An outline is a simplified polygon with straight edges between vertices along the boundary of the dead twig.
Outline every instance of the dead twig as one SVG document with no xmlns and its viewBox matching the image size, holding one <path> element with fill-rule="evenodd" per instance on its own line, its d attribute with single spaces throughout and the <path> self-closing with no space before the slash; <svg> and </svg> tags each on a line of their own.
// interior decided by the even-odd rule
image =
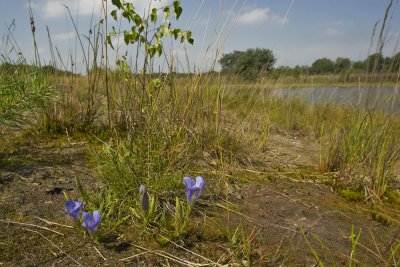
<svg viewBox="0 0 400 267">
<path fill-rule="evenodd" d="M 299 203 L 303 205 L 308 208 L 316 208 L 315 206 L 311 206 L 299 200 L 294 199 L 282 193 L 275 191 L 272 190 L 273 193 L 274 191 L 274 193 L 284 197 L 296 203 L 298 202 Z"/>
<path fill-rule="evenodd" d="M 265 225 L 255 221 L 251 217 L 237 211 L 224 206 L 223 205 L 218 203 L 218 204 L 215 205 L 221 208 L 227 209 L 227 210 L 245 218 L 246 219 L 250 222 L 255 224 L 265 229 L 268 229 L 268 226 Z M 270 223 L 268 224 L 274 227 L 290 231 L 297 234 L 301 234 L 300 232 L 294 229 L 276 224 L 272 223 Z"/>
<path fill-rule="evenodd" d="M 58 246 L 49 239 L 39 232 L 31 229 L 25 228 L 21 228 L 24 230 L 35 233 L 41 236 L 42 237 L 47 241 L 53 246 L 56 248 L 63 254 L 69 258 L 73 261 L 79 266 L 83 266 L 81 267 L 85 266 L 83 265 L 72 257 Z"/>
<path fill-rule="evenodd" d="M 98 254 L 99 254 L 101 258 L 105 261 L 108 259 L 106 258 L 102 255 L 102 253 L 95 247 L 97 246 L 93 246 L 93 247 Z"/>
<path fill-rule="evenodd" d="M 187 249 L 180 245 L 174 242 L 168 238 L 160 234 L 158 235 L 163 238 L 175 246 L 185 251 L 194 255 L 211 263 L 214 265 L 219 266 L 223 266 L 218 263 L 211 260 L 203 256 L 192 251 Z"/>
<path fill-rule="evenodd" d="M 152 251 L 143 251 L 145 252 L 138 253 L 134 255 L 132 255 L 128 257 L 120 259 L 119 261 L 128 261 L 132 259 L 140 256 L 151 252 Z"/>
<path fill-rule="evenodd" d="M 34 218 L 35 218 L 43 222 L 44 222 L 49 225 L 54 225 L 63 227 L 73 229 L 74 227 L 67 225 L 61 224 L 54 222 L 52 222 L 48 220 L 35 216 Z"/>
<path fill-rule="evenodd" d="M 41 229 L 55 233 L 59 235 L 63 236 L 65 235 L 59 232 L 48 228 L 43 226 L 27 223 L 26 223 L 11 221 L 0 219 L 0 222 L 6 223 L 13 224 L 21 226 L 25 226 L 32 227 L 36 228 Z"/>
<path fill-rule="evenodd" d="M 208 265 L 199 264 L 187 261 L 180 258 L 169 253 L 163 251 L 151 250 L 148 249 L 135 244 L 133 244 L 133 246 L 146 252 L 155 254 L 155 255 L 163 257 L 167 259 L 175 262 L 182 265 L 187 266 L 206 266 Z"/>
</svg>

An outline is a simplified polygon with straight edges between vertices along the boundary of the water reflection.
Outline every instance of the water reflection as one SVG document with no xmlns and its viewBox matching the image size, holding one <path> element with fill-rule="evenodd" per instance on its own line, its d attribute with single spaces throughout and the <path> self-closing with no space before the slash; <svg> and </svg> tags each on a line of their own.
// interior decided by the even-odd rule
<svg viewBox="0 0 400 267">
<path fill-rule="evenodd" d="M 332 87 L 317 87 L 313 88 L 285 89 L 276 89 L 272 91 L 273 95 L 287 99 L 300 98 L 312 104 L 326 104 L 349 105 L 365 108 L 374 109 L 381 109 L 390 112 L 400 113 L 400 108 L 399 89 L 389 88 L 354 88 Z"/>
</svg>

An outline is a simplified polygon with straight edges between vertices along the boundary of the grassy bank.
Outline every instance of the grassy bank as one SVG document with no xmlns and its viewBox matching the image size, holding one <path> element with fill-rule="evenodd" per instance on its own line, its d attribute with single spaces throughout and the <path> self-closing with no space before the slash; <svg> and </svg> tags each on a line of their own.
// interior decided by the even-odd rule
<svg viewBox="0 0 400 267">
<path fill-rule="evenodd" d="M 364 72 L 349 74 L 345 77 L 341 74 L 307 75 L 305 74 L 295 76 L 283 74 L 275 74 L 273 70 L 270 73 L 261 75 L 257 79 L 250 82 L 243 79 L 243 77 L 238 77 L 227 75 L 223 75 L 223 80 L 233 88 L 249 88 L 258 89 L 262 88 L 267 89 L 290 88 L 340 87 L 369 88 L 398 88 L 399 84 L 398 73 L 392 73 L 368 74 Z"/>
</svg>

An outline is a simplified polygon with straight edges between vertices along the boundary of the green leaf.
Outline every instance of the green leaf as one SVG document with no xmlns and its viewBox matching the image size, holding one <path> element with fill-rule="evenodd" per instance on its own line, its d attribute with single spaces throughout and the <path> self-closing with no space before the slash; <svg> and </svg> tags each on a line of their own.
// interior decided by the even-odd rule
<svg viewBox="0 0 400 267">
<path fill-rule="evenodd" d="M 111 31 L 108 35 L 112 37 L 115 37 L 117 35 L 115 30 L 114 26 L 113 26 Z"/>
<path fill-rule="evenodd" d="M 150 18 L 153 23 L 156 23 L 157 19 L 157 9 L 155 8 L 153 8 L 151 14 L 150 13 Z"/>
<path fill-rule="evenodd" d="M 178 197 L 176 197 L 175 213 L 174 218 L 175 216 L 175 225 L 176 229 L 179 229 L 180 228 L 181 220 L 181 215 L 182 217 L 181 210 L 181 205 Z"/>
<path fill-rule="evenodd" d="M 125 11 L 122 12 L 122 16 L 128 20 L 129 23 L 131 20 L 131 16 L 129 12 L 125 10 Z"/>
<path fill-rule="evenodd" d="M 162 43 L 158 43 L 156 46 L 156 50 L 159 57 L 160 56 L 162 55 L 163 48 L 161 44 Z"/>
<path fill-rule="evenodd" d="M 140 25 L 138 28 L 138 33 L 142 33 L 144 30 L 145 29 L 143 25 Z"/>
<path fill-rule="evenodd" d="M 110 46 L 113 50 L 114 49 L 111 39 L 111 35 L 107 35 L 106 40 L 106 41 Z"/>
<path fill-rule="evenodd" d="M 173 29 L 172 34 L 173 35 L 175 40 L 177 40 L 178 37 L 181 31 L 180 29 Z"/>
<path fill-rule="evenodd" d="M 138 15 L 136 14 L 133 18 L 133 20 L 136 24 L 138 26 L 142 24 L 142 18 Z"/>
<path fill-rule="evenodd" d="M 123 8 L 122 7 L 122 5 L 121 0 L 112 0 L 112 4 L 118 8 L 119 9 Z"/>
<path fill-rule="evenodd" d="M 72 199 L 68 194 L 67 192 L 63 191 L 64 196 L 65 200 L 72 200 Z"/>
<path fill-rule="evenodd" d="M 152 216 L 154 213 L 156 205 L 156 201 L 155 197 L 151 197 L 149 212 L 149 216 Z"/>
<path fill-rule="evenodd" d="M 154 37 L 156 41 L 156 43 L 159 43 L 161 40 L 161 35 L 157 33 L 154 35 Z"/>
<path fill-rule="evenodd" d="M 138 40 L 139 36 L 140 35 L 136 32 L 136 28 L 134 25 L 131 29 L 130 35 L 130 39 L 131 43 L 133 43 Z"/>
<path fill-rule="evenodd" d="M 129 13 L 136 14 L 135 10 L 134 12 L 134 8 L 133 4 L 128 2 L 129 3 L 125 3 L 126 9 Z"/>
<path fill-rule="evenodd" d="M 78 191 L 79 192 L 86 203 L 90 203 L 90 198 L 87 192 L 82 185 L 79 178 L 77 177 L 75 177 L 75 180 Z"/>
<path fill-rule="evenodd" d="M 152 83 L 155 88 L 159 88 L 160 87 L 162 83 L 160 79 L 157 78 L 157 79 L 152 80 Z"/>
<path fill-rule="evenodd" d="M 115 20 L 117 21 L 117 10 L 113 10 L 112 12 L 111 10 L 111 15 L 114 19 Z"/>
<path fill-rule="evenodd" d="M 139 34 L 135 32 L 133 32 L 132 35 L 132 40 L 134 41 L 138 41 L 139 39 Z"/>
<path fill-rule="evenodd" d="M 148 45 L 147 47 L 147 51 L 151 59 L 152 58 L 153 58 L 156 52 L 156 47 L 153 45 Z"/>
<path fill-rule="evenodd" d="M 170 9 L 168 5 L 167 8 L 166 6 L 163 10 L 164 14 L 164 16 L 163 20 L 166 21 L 166 20 L 170 15 Z"/>
<path fill-rule="evenodd" d="M 192 35 L 192 33 L 189 29 L 186 34 L 186 38 L 188 42 L 192 45 L 193 45 L 194 41 L 195 40 L 191 37 Z"/>
<path fill-rule="evenodd" d="M 127 46 L 130 42 L 130 34 L 125 31 L 124 32 L 124 41 L 126 45 L 127 43 Z"/>
<path fill-rule="evenodd" d="M 161 25 L 159 30 L 161 34 L 162 38 L 163 37 L 167 36 L 168 32 L 168 29 L 164 26 L 166 25 Z"/>
<path fill-rule="evenodd" d="M 174 12 L 176 19 L 180 19 L 179 18 L 183 10 L 181 6 L 180 5 L 180 1 L 175 1 L 173 2 Z"/>
</svg>

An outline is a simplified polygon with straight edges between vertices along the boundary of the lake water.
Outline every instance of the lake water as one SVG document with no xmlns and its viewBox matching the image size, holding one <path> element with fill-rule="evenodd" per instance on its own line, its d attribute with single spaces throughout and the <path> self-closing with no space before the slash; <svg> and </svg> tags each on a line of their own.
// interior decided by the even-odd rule
<svg viewBox="0 0 400 267">
<path fill-rule="evenodd" d="M 393 111 L 396 113 L 400 113 L 400 101 L 399 96 L 400 92 L 399 89 L 389 88 L 355 88 L 333 87 L 316 87 L 314 88 L 278 89 L 272 90 L 272 95 L 288 99 L 298 98 L 303 99 L 309 103 L 314 104 L 326 104 L 349 105 L 365 108 L 373 109 L 378 108 L 388 111 Z"/>
</svg>

